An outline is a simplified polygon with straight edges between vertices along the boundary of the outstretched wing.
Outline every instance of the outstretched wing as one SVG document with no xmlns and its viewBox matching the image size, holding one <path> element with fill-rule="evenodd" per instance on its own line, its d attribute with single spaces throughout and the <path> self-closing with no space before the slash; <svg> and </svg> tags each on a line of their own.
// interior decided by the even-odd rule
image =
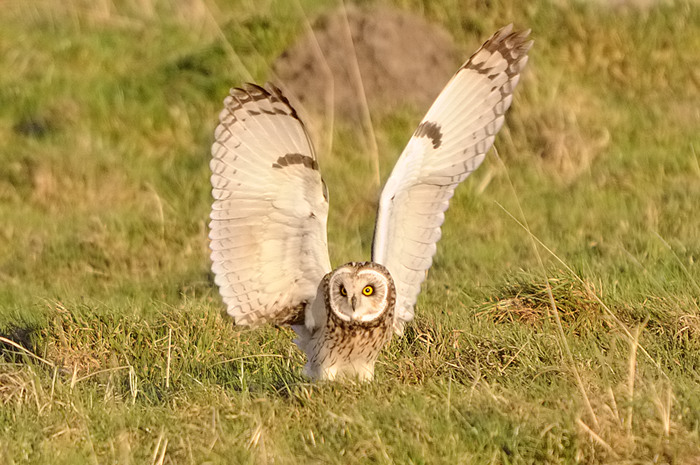
<svg viewBox="0 0 700 465">
<path fill-rule="evenodd" d="M 311 142 L 303 124 L 280 90 L 269 84 L 264 88 L 249 84 L 243 89 L 232 89 L 224 103 L 212 148 L 211 175 L 213 201 L 209 234 L 213 272 L 229 314 L 235 318 L 236 324 L 253 325 L 267 322 L 282 324 L 303 321 L 303 305 L 315 295 L 321 279 L 331 269 L 328 255 L 326 225 L 328 210 L 327 194 Z"/>
<path fill-rule="evenodd" d="M 513 32 L 511 24 L 496 32 L 460 69 L 443 90 L 419 125 L 397 162 L 381 194 L 372 249 L 372 260 L 386 266 L 394 279 L 397 291 L 395 330 L 401 334 L 405 322 L 413 319 L 413 308 L 440 238 L 444 214 L 457 185 L 479 166 L 493 143 L 496 134 L 503 124 L 504 116 L 512 101 L 512 94 L 527 60 L 527 53 L 533 42 L 527 40 L 530 31 Z"/>
</svg>

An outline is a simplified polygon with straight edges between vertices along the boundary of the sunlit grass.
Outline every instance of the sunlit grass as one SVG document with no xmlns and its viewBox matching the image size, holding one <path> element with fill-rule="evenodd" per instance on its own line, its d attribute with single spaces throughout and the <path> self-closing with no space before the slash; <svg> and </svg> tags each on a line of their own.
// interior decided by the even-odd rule
<svg viewBox="0 0 700 465">
<path fill-rule="evenodd" d="M 697 214 L 700 197 L 700 9 L 690 1 L 610 7 L 603 2 L 392 2 L 446 28 L 465 57 L 499 27 L 509 22 L 534 29 L 531 59 L 493 153 L 457 193 L 447 214 L 438 253 L 418 303 L 416 321 L 383 352 L 373 384 L 310 383 L 300 375 L 303 359 L 287 329 L 239 329 L 224 315 L 209 269 L 206 223 L 210 204 L 208 152 L 217 115 L 228 88 L 249 79 L 264 82 L 275 59 L 305 28 L 296 2 L 78 1 L 9 2 L 0 18 L 0 254 L 0 459 L 4 463 L 696 463 L 700 458 L 700 221 Z M 330 192 L 329 244 L 333 264 L 369 257 L 375 209 L 374 162 L 385 179 L 424 110 L 401 108 L 374 117 L 380 160 L 369 159 L 367 135 L 350 122 L 335 121 L 334 152 L 318 154 Z M 310 0 L 300 6 L 312 18 L 337 4 Z"/>
</svg>

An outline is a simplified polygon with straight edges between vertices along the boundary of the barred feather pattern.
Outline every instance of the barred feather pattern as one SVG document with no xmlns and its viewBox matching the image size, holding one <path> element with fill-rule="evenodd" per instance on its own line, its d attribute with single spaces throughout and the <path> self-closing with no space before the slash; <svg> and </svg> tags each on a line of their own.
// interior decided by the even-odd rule
<svg viewBox="0 0 700 465">
<path fill-rule="evenodd" d="M 212 264 L 216 282 L 230 315 L 241 325 L 256 325 L 264 323 L 287 324 L 303 321 L 305 306 L 315 295 L 319 282 L 331 268 L 327 250 L 326 225 L 328 206 L 327 194 L 312 145 L 303 124 L 280 90 L 270 84 L 265 88 L 248 84 L 244 89 L 233 89 L 225 101 L 215 136 L 210 164 L 213 201 L 209 234 Z"/>
<path fill-rule="evenodd" d="M 476 51 L 448 83 L 426 114 L 399 158 L 381 194 L 372 249 L 372 260 L 387 266 L 394 280 L 397 290 L 397 305 L 394 328 L 398 335 L 402 333 L 404 324 L 414 318 L 414 306 L 435 252 L 446 210 L 457 186 L 479 167 L 504 122 L 504 116 L 511 104 L 514 90 L 528 59 L 527 53 L 533 42 L 527 40 L 530 31 L 513 32 L 511 24 L 498 31 Z"/>
<path fill-rule="evenodd" d="M 328 194 L 310 138 L 298 115 L 278 88 L 270 84 L 262 87 L 251 84 L 231 90 L 218 120 L 210 165 L 213 202 L 210 217 L 210 241 L 212 269 L 227 310 L 237 324 L 253 326 L 265 323 L 292 325 L 298 336 L 295 342 L 309 358 L 304 372 L 312 378 L 330 379 L 349 374 L 364 379 L 372 379 L 376 357 L 394 332 L 401 334 L 405 324 L 413 319 L 416 301 L 440 238 L 444 214 L 457 186 L 479 167 L 502 125 L 533 41 L 528 40 L 529 31 L 514 32 L 511 24 L 498 31 L 476 51 L 447 84 L 413 134 L 381 192 L 372 247 L 372 262 L 346 264 L 331 272 L 327 243 Z M 330 290 L 327 281 L 335 279 L 335 283 Z"/>
</svg>

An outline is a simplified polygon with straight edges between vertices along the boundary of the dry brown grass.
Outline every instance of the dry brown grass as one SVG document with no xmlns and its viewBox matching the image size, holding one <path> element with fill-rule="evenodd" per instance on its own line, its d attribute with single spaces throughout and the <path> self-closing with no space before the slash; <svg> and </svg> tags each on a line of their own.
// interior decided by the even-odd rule
<svg viewBox="0 0 700 465">
<path fill-rule="evenodd" d="M 488 302 L 483 304 L 481 309 L 476 315 L 482 317 L 490 317 L 494 322 L 502 324 L 521 323 L 535 327 L 541 327 L 548 322 L 553 324 L 551 305 L 546 284 L 535 280 L 523 280 L 510 283 L 497 291 L 496 295 Z M 562 323 L 566 329 L 578 334 L 582 331 L 594 329 L 595 322 L 603 319 L 604 312 L 600 305 L 600 296 L 596 290 L 596 286 L 590 281 L 581 282 L 570 278 L 566 272 L 559 272 L 549 279 L 549 285 L 557 303 L 557 307 Z"/>
</svg>

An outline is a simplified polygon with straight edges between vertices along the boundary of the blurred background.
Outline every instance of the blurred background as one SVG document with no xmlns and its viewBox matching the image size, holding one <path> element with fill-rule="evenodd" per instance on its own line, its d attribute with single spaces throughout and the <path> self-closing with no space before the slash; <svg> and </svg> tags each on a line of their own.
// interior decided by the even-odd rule
<svg viewBox="0 0 700 465">
<path fill-rule="evenodd" d="M 271 80 L 285 89 L 312 131 L 331 196 L 330 240 L 333 263 L 367 256 L 379 187 L 430 102 L 462 62 L 499 27 L 512 22 L 519 28 L 530 28 L 536 44 L 505 127 L 495 143 L 504 165 L 493 156 L 455 200 L 468 206 L 450 210 L 439 259 L 488 279 L 505 265 L 526 268 L 533 262 L 532 250 L 516 251 L 524 235 L 493 201 L 515 214 L 513 196 L 518 196 L 533 232 L 568 260 L 595 268 L 590 259 L 604 252 L 628 264 L 627 252 L 640 259 L 665 249 L 655 232 L 676 248 L 684 262 L 697 255 L 698 130 L 700 120 L 699 73 L 700 43 L 697 5 L 683 2 L 505 2 L 443 1 L 358 2 L 344 10 L 337 1 L 113 1 L 7 2 L 1 15 L 0 136 L 1 298 L 4 309 L 40 305 L 37 298 L 145 294 L 174 302 L 182 292 L 209 292 L 206 228 L 209 202 L 208 152 L 221 103 L 231 86 Z M 467 240 L 481 250 L 453 251 Z M 364 114 L 365 97 L 372 123 Z M 511 193 L 505 165 L 515 188 Z"/>
<path fill-rule="evenodd" d="M 26 456 L 42 464 L 55 447 L 64 462 L 153 458 L 153 463 L 246 460 L 264 463 L 289 446 L 297 457 L 324 457 L 335 464 L 338 449 L 355 450 L 354 460 L 438 461 L 449 453 L 502 463 L 565 463 L 663 458 L 669 463 L 697 463 L 700 350 L 700 6 L 694 1 L 629 0 L 439 1 L 233 0 L 4 0 L 0 14 L 0 326 L 3 337 L 46 358 L 52 368 L 44 373 L 31 365 L 2 364 L 2 428 L 18 431 L 0 443 L 8 458 Z M 368 259 L 379 188 L 432 100 L 462 63 L 496 30 L 508 24 L 531 29 L 535 43 L 506 121 L 482 167 L 460 187 L 446 215 L 443 237 L 418 305 L 415 327 L 389 350 L 376 387 L 352 391 L 368 411 L 399 416 L 391 399 L 407 395 L 418 413 L 456 400 L 446 393 L 479 385 L 483 411 L 463 399 L 468 418 L 483 418 L 477 431 L 419 413 L 414 425 L 371 424 L 385 442 L 362 432 L 363 416 L 349 429 L 364 446 L 335 430 L 315 449 L 330 404 L 363 410 L 331 389 L 300 395 L 302 357 L 291 348 L 291 335 L 272 329 L 242 333 L 219 316 L 223 309 L 209 269 L 207 227 L 210 204 L 209 151 L 222 103 L 230 87 L 271 81 L 283 88 L 310 129 L 330 195 L 329 244 L 332 264 Z M 263 429 L 279 441 L 286 421 L 296 425 L 300 414 L 312 427 L 262 452 L 256 448 Z M 207 446 L 211 409 L 245 417 L 215 420 L 238 439 Z M 631 328 L 643 326 L 636 398 L 630 392 Z M 590 412 L 613 412 L 608 391 L 624 405 L 645 405 L 632 425 L 631 414 L 593 422 Z M 564 319 L 558 333 L 544 282 L 550 283 Z M 580 367 L 593 407 L 579 398 L 582 384 L 573 382 L 575 367 Z M 445 448 L 424 438 L 451 435 L 464 447 Z M 400 434 L 405 431 L 423 431 L 422 449 Z M 258 364 L 220 363 L 264 353 Z M 291 388 L 294 407 L 278 396 L 281 383 Z M 15 430 L 19 411 L 33 419 L 23 429 Z M 523 423 L 522 448 L 511 433 Z M 564 357 L 564 339 L 573 345 L 573 358 Z M 582 418 L 604 445 L 576 422 Z M 398 394 L 386 379 L 403 383 Z M 280 425 L 261 420 L 281 415 Z M 70 450 L 70 438 L 83 446 Z M 167 455 L 161 444 L 171 437 Z"/>
</svg>

